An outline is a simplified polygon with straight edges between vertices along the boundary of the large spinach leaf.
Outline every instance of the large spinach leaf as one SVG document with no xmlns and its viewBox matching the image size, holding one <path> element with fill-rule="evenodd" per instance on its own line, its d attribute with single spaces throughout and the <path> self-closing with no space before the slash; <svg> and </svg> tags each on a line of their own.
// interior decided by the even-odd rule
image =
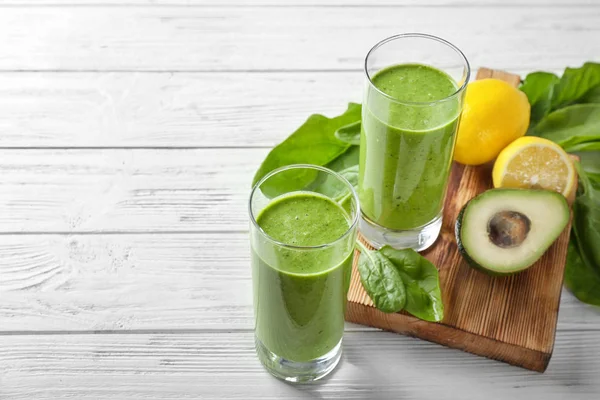
<svg viewBox="0 0 600 400">
<path fill-rule="evenodd" d="M 361 125 L 361 121 L 356 122 L 338 129 L 335 133 L 336 138 L 342 141 L 352 145 L 360 145 Z"/>
<path fill-rule="evenodd" d="M 588 62 L 579 68 L 567 68 L 560 79 L 555 74 L 547 72 L 536 72 L 528 74 L 520 88 L 527 96 L 531 106 L 530 135 L 532 129 L 547 115 L 551 112 L 565 107 L 572 104 L 600 103 L 600 64 Z"/>
<path fill-rule="evenodd" d="M 347 168 L 343 170 L 339 171 L 339 174 L 347 180 L 353 187 L 357 188 L 358 184 L 359 165 L 355 165 Z"/>
<path fill-rule="evenodd" d="M 326 166 L 328 168 L 339 173 L 349 181 L 354 187 L 358 191 L 359 152 L 359 146 L 351 146 L 348 150 Z M 333 182 L 331 179 L 322 183 L 320 188 L 316 191 L 323 193 L 331 192 L 333 190 L 337 190 L 332 197 L 334 197 L 350 215 L 351 211 L 351 193 L 340 187 L 339 182 Z M 326 186 L 331 185 L 331 190 Z"/>
<path fill-rule="evenodd" d="M 357 266 L 363 287 L 373 302 L 376 308 L 387 313 L 393 313 L 402 310 L 406 304 L 407 298 L 404 284 L 400 274 L 392 262 L 379 251 L 367 249 L 358 242 L 361 248 L 361 252 Z"/>
<path fill-rule="evenodd" d="M 580 158 L 580 168 L 585 172 L 590 183 L 595 190 L 600 190 L 600 151 L 589 151 L 585 152 L 580 152 L 575 154 Z"/>
<path fill-rule="evenodd" d="M 311 185 L 308 186 L 309 189 L 327 196 L 338 202 L 342 202 L 347 197 L 351 195 L 351 192 L 343 182 L 331 175 L 320 174 Z M 358 185 L 358 165 L 354 165 L 337 172 L 343 177 L 356 189 Z"/>
<path fill-rule="evenodd" d="M 535 72 L 527 75 L 520 88 L 527 96 L 531 106 L 530 127 L 534 126 L 551 111 L 551 103 L 555 85 L 559 82 L 559 78 L 554 74 L 546 72 Z"/>
<path fill-rule="evenodd" d="M 578 244 L 576 239 L 572 237 L 569 243 L 564 281 L 566 287 L 581 301 L 593 305 L 600 306 L 600 271 L 583 261 L 580 252 L 581 245 Z"/>
<path fill-rule="evenodd" d="M 555 110 L 577 102 L 587 94 L 591 90 L 600 84 L 600 64 L 589 62 L 578 68 L 566 68 L 559 82 L 554 89 L 554 93 L 552 97 L 552 109 Z"/>
<path fill-rule="evenodd" d="M 361 117 L 361 104 L 350 103 L 347 109 L 342 115 L 332 118 L 317 114 L 311 115 L 303 125 L 294 132 L 284 141 L 271 150 L 254 176 L 253 185 L 257 183 L 260 179 L 273 170 L 283 166 L 294 164 L 311 164 L 324 166 L 333 161 L 349 149 L 350 145 L 335 138 L 335 132 L 340 128 L 359 121 Z M 270 180 L 260 188 L 266 195 L 277 195 L 286 191 L 296 190 L 309 183 L 316 178 L 316 173 L 293 171 Z"/>
<path fill-rule="evenodd" d="M 350 146 L 348 150 L 326 165 L 326 167 L 338 173 L 348 180 L 357 190 L 358 186 L 358 174 L 359 152 L 359 146 Z M 325 194 L 333 198 L 338 198 L 343 194 L 347 192 L 341 183 L 328 175 L 323 181 L 317 181 L 314 186 L 318 192 Z"/>
<path fill-rule="evenodd" d="M 587 172 L 577 163 L 580 187 L 577 196 L 573 205 L 573 232 L 577 241 L 581 259 L 586 265 L 600 273 L 600 191 L 595 188 Z"/>
<path fill-rule="evenodd" d="M 345 169 L 355 166 L 359 165 L 359 158 L 360 150 L 359 146 L 350 146 L 349 149 L 334 160 L 325 166 L 334 171 L 339 172 Z"/>
<path fill-rule="evenodd" d="M 389 246 L 385 246 L 378 250 L 392 262 L 400 274 L 404 283 L 406 291 L 406 303 L 404 310 L 421 319 L 428 321 L 438 322 L 442 320 L 444 315 L 444 309 L 441 294 L 438 271 L 436 267 L 429 261 L 412 249 L 397 250 Z"/>
<path fill-rule="evenodd" d="M 548 115 L 543 119 L 539 123 L 533 130 L 533 134 L 553 141 L 559 144 L 567 151 L 583 151 L 595 149 L 600 141 L 600 104 L 580 104 L 569 106 L 553 112 Z"/>
<path fill-rule="evenodd" d="M 600 84 L 589 91 L 581 98 L 580 103 L 600 103 Z"/>
<path fill-rule="evenodd" d="M 348 150 L 326 165 L 326 167 L 338 173 L 348 180 L 351 185 L 357 190 L 358 188 L 358 178 L 359 146 L 351 146 Z M 329 175 L 320 174 L 316 179 L 309 187 L 310 189 L 328 196 L 334 199 L 341 204 L 349 211 L 349 206 L 348 202 L 351 194 L 343 183 Z"/>
<path fill-rule="evenodd" d="M 570 146 L 568 151 L 571 152 L 586 152 L 599 151 L 600 149 L 600 141 L 592 141 L 588 142 L 584 142 L 576 145 Z"/>
</svg>

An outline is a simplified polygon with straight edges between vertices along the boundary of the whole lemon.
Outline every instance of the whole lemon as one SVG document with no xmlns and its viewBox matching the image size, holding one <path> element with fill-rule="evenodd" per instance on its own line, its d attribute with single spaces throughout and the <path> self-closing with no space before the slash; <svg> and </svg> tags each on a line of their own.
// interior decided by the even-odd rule
<svg viewBox="0 0 600 400">
<path fill-rule="evenodd" d="M 529 125 L 530 115 L 530 105 L 526 95 L 518 89 L 503 81 L 496 79 L 484 79 L 470 83 L 467 87 L 464 101 L 464 105 L 458 132 L 454 156 L 454 160 L 460 163 L 470 165 L 479 165 L 494 160 L 503 149 L 514 140 L 524 135 Z"/>
</svg>

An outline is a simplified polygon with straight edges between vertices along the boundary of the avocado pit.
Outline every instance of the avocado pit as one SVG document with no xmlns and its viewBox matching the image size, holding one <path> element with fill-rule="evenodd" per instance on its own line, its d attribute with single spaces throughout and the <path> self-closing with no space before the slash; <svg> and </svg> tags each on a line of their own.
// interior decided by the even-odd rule
<svg viewBox="0 0 600 400">
<path fill-rule="evenodd" d="M 531 220 L 525 215 L 515 211 L 505 210 L 496 213 L 489 219 L 487 229 L 489 240 L 495 245 L 502 248 L 511 248 L 519 246 L 524 242 L 531 228 Z"/>
</svg>

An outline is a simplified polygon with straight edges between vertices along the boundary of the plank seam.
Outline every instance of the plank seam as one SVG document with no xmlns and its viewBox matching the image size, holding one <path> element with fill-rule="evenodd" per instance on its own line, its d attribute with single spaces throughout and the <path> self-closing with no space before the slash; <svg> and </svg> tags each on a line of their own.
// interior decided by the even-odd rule
<svg viewBox="0 0 600 400">
<path fill-rule="evenodd" d="M 16 330 L 0 331 L 0 337 L 5 336 L 45 336 L 68 335 L 117 335 L 172 334 L 208 334 L 221 333 L 225 334 L 229 333 L 254 332 L 252 328 L 215 329 L 209 328 L 202 328 L 198 329 L 143 329 L 121 330 L 59 330 L 55 331 L 51 330 L 44 330 L 34 331 L 24 330 L 20 331 Z M 344 334 L 353 333 L 391 333 L 403 336 L 416 338 L 422 340 L 441 345 L 441 344 L 425 339 L 421 339 L 415 336 L 392 331 L 380 328 L 373 327 L 369 329 L 352 328 L 344 330 Z M 557 333 L 562 332 L 568 333 L 573 332 L 600 332 L 600 328 L 565 328 L 561 329 L 557 329 Z M 505 342 L 498 342 L 500 343 L 515 346 Z M 533 351 L 541 352 L 537 350 L 526 348 Z M 465 331 L 465 333 L 473 335 L 472 333 Z M 496 341 L 495 339 L 485 338 L 491 340 Z"/>
<path fill-rule="evenodd" d="M 122 230 L 117 231 L 113 230 L 101 231 L 18 231 L 12 232 L 8 231 L 4 232 L 0 232 L 0 236 L 16 236 L 39 235 L 118 235 L 174 235 L 197 234 L 247 234 L 249 230 L 237 230 L 233 229 L 231 230 L 183 230 L 179 231 L 159 230 L 146 231 Z"/>
</svg>

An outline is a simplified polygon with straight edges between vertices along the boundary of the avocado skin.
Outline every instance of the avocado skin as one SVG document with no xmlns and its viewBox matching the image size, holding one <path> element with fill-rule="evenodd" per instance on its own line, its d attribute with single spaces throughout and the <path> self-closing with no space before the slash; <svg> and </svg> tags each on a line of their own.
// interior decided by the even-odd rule
<svg viewBox="0 0 600 400">
<path fill-rule="evenodd" d="M 469 200 L 462 208 L 458 214 L 455 226 L 455 235 L 457 243 L 458 250 L 461 255 L 470 267 L 476 270 L 484 273 L 490 276 L 501 277 L 506 276 L 510 276 L 521 272 L 529 268 L 532 264 L 529 265 L 519 270 L 506 273 L 503 273 L 488 269 L 473 260 L 469 255 L 467 251 L 462 244 L 461 235 L 462 221 L 464 212 L 471 200 Z"/>
</svg>

